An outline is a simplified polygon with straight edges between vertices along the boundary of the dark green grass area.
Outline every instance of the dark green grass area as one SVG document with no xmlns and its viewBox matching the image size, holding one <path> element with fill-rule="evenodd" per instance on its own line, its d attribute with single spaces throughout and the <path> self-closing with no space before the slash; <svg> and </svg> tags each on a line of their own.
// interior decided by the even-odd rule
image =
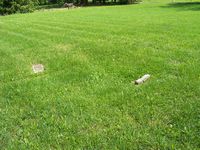
<svg viewBox="0 0 200 150">
<path fill-rule="evenodd" d="M 179 10 L 180 11 L 191 10 L 196 11 L 200 11 L 200 2 L 178 2 L 174 3 L 171 3 L 166 6 L 163 7 L 166 8 L 164 7 L 170 8 L 174 8 Z"/>
<path fill-rule="evenodd" d="M 166 3 L 142 3 L 142 4 L 123 6 L 95 7 L 66 10 L 66 9 L 0 17 L 0 149 L 130 149 L 200 149 L 200 143 L 200 62 L 200 11 L 194 11 L 190 9 L 172 8 Z M 136 86 L 131 82 L 146 73 L 152 74 L 151 79 L 142 85 Z M 42 63 L 45 67 L 45 72 L 37 75 L 32 73 L 32 64 Z"/>
</svg>

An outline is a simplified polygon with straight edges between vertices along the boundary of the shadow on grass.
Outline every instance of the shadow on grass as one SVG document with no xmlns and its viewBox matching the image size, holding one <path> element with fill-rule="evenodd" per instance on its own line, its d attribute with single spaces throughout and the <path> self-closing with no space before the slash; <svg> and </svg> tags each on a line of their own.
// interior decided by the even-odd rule
<svg viewBox="0 0 200 150">
<path fill-rule="evenodd" d="M 110 2 L 109 4 L 109 2 L 104 4 L 100 3 L 98 3 L 92 4 L 94 3 L 89 3 L 84 5 L 80 4 L 73 4 L 77 7 L 84 7 L 99 6 L 112 6 L 127 5 L 131 5 L 131 4 L 127 4 L 113 3 Z M 54 9 L 57 8 L 55 9 L 64 8 L 63 5 L 64 4 L 52 4 L 48 5 L 42 5 L 37 7 L 37 10 L 43 10 Z M 134 4 L 140 4 L 136 2 L 135 3 L 131 3 Z"/>
<path fill-rule="evenodd" d="M 200 11 L 200 2 L 173 2 L 175 3 L 171 3 L 166 6 L 162 6 L 162 7 L 167 8 L 174 8 L 178 10 L 185 10 L 183 11 L 187 10 Z"/>
<path fill-rule="evenodd" d="M 38 9 L 39 10 L 46 9 L 50 9 L 59 8 L 63 8 L 62 5 L 58 4 L 52 4 L 48 5 L 44 5 L 38 6 L 37 10 Z"/>
</svg>

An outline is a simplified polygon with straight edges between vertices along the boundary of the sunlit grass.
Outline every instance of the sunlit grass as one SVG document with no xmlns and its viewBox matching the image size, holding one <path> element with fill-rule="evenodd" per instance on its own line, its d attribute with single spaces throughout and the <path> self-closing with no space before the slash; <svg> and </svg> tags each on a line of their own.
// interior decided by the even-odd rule
<svg viewBox="0 0 200 150">
<path fill-rule="evenodd" d="M 200 145 L 199 133 L 200 79 L 200 35 L 200 16 L 199 5 L 182 6 L 154 3 L 144 3 L 136 5 L 100 7 L 95 7 L 66 10 L 41 11 L 29 14 L 22 14 L 0 17 L 0 121 L 0 142 L 1 148 L 13 149 L 42 149 L 71 148 L 76 149 L 80 148 L 91 149 L 198 149 Z M 139 86 L 135 86 L 132 81 L 147 73 L 151 74 L 150 80 Z M 32 70 L 32 65 L 41 63 L 46 67 L 44 73 L 35 75 Z"/>
</svg>

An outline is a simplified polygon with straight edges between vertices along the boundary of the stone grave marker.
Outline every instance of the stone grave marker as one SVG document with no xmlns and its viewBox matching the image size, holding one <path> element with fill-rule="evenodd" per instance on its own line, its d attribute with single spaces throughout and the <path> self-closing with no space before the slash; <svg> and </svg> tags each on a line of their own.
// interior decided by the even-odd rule
<svg viewBox="0 0 200 150">
<path fill-rule="evenodd" d="M 32 69 L 34 73 L 40 73 L 44 71 L 44 66 L 41 64 L 34 64 L 33 66 L 32 64 Z"/>
</svg>

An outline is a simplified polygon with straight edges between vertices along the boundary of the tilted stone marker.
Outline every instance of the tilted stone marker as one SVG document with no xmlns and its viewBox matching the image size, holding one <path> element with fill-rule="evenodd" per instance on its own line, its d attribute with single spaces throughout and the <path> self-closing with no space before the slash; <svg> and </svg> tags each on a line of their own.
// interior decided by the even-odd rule
<svg viewBox="0 0 200 150">
<path fill-rule="evenodd" d="M 151 77 L 149 76 L 151 75 L 147 74 L 145 75 L 140 78 L 136 80 L 135 79 L 135 84 L 137 84 L 138 85 L 143 83 Z"/>
<path fill-rule="evenodd" d="M 32 69 L 34 73 L 40 73 L 44 71 L 44 66 L 41 64 L 36 64 L 32 66 Z"/>
</svg>

